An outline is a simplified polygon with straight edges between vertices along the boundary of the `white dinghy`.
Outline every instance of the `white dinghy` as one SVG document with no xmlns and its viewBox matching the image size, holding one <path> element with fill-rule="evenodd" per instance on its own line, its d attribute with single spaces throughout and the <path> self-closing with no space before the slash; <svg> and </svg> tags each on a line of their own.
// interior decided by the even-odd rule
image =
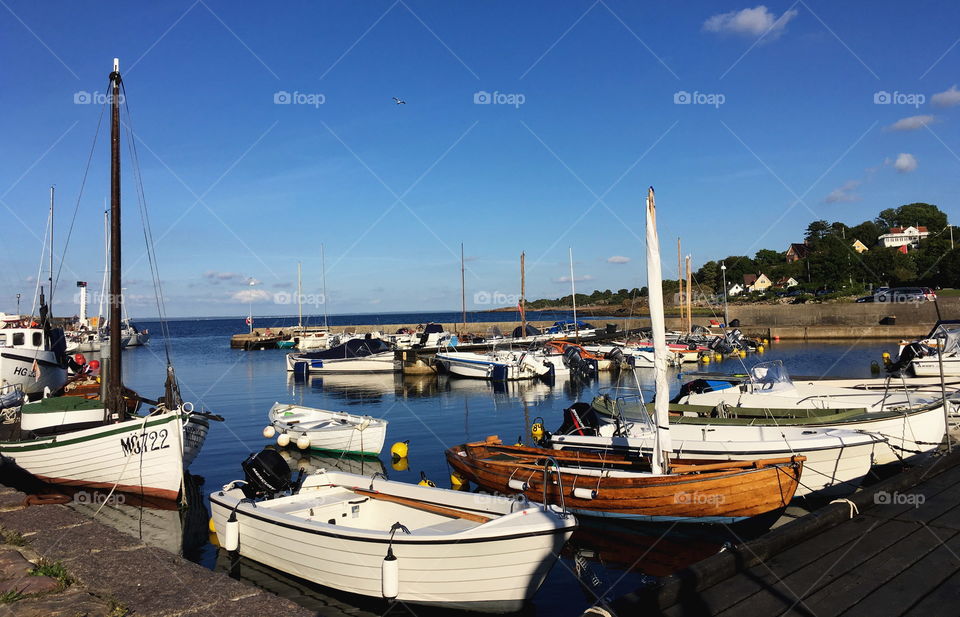
<svg viewBox="0 0 960 617">
<path fill-rule="evenodd" d="M 243 463 L 249 483 L 235 482 L 210 495 L 213 520 L 221 547 L 244 557 L 318 584 L 360 595 L 447 608 L 491 612 L 515 612 L 536 593 L 577 524 L 575 518 L 555 506 L 547 507 L 517 499 L 414 485 L 342 472 L 322 470 L 307 477 L 300 486 L 290 486 L 288 465 L 273 451 L 265 450 Z"/>
<path fill-rule="evenodd" d="M 270 425 L 264 428 L 264 437 L 271 438 L 276 436 L 278 445 L 283 446 L 293 443 L 301 449 L 312 449 L 363 454 L 376 456 L 381 452 L 386 436 L 387 420 L 370 417 L 276 402 L 271 408 L 268 414 Z"/>
</svg>

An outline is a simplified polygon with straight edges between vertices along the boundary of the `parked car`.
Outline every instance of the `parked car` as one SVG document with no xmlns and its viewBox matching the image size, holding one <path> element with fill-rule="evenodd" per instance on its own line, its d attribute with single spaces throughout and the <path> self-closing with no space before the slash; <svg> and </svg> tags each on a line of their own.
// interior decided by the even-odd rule
<svg viewBox="0 0 960 617">
<path fill-rule="evenodd" d="M 866 296 L 858 298 L 854 301 L 857 303 L 871 303 L 875 301 L 875 296 L 871 295 L 872 296 Z"/>
</svg>

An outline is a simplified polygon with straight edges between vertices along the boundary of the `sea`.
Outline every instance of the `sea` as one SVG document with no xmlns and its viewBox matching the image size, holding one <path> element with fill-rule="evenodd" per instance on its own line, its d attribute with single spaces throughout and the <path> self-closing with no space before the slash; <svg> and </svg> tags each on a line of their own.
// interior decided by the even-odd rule
<svg viewBox="0 0 960 617">
<path fill-rule="evenodd" d="M 386 418 L 389 422 L 387 441 L 380 458 L 359 459 L 286 448 L 283 453 L 294 469 L 338 468 L 362 474 L 385 473 L 393 480 L 416 483 L 424 476 L 443 488 L 451 484 L 443 452 L 453 445 L 497 435 L 505 442 L 529 441 L 531 423 L 542 421 L 548 430 L 559 426 L 564 408 L 618 385 L 638 385 L 652 394 L 651 371 L 605 373 L 590 381 L 559 379 L 551 385 L 538 381 L 497 384 L 445 376 L 333 375 L 295 379 L 285 368 L 284 350 L 247 351 L 229 348 L 230 336 L 247 331 L 245 317 L 168 320 L 163 328 L 159 322 L 138 319 L 137 325 L 153 335 L 147 346 L 127 349 L 123 352 L 124 383 L 148 398 L 161 394 L 168 354 L 174 365 L 184 398 L 200 408 L 223 416 L 224 422 L 213 422 L 203 450 L 190 469 L 196 491 L 188 513 L 153 512 L 141 504 L 117 503 L 116 495 L 100 515 L 105 521 L 209 568 L 222 571 L 249 584 L 288 598 L 326 616 L 383 615 L 385 603 L 321 587 L 241 558 L 237 562 L 213 544 L 206 528 L 208 495 L 233 480 L 242 479 L 241 460 L 274 442 L 263 437 L 267 411 L 277 401 Z M 747 532 L 692 525 L 663 526 L 620 523 L 582 517 L 580 527 L 523 615 L 576 616 L 599 601 L 638 589 L 743 539 Z M 683 370 L 742 372 L 759 362 L 781 361 L 792 375 L 862 378 L 871 376 L 871 362 L 880 362 L 883 351 L 896 352 L 896 341 L 882 342 L 773 342 L 761 353 L 702 366 L 684 365 Z M 330 316 L 329 325 L 455 323 L 462 317 L 459 312 L 441 313 L 398 313 Z M 389 456 L 390 444 L 409 440 L 409 457 L 395 466 Z M 296 318 L 254 317 L 256 326 L 284 327 L 296 324 Z M 430 611 L 398 605 L 390 610 L 391 615 L 458 614 L 454 611 Z M 570 318 L 569 312 L 528 312 L 528 319 L 551 321 Z M 479 313 L 469 316 L 475 321 L 516 320 L 515 313 Z M 671 369 L 671 389 L 680 388 L 679 369 Z M 787 512 L 787 518 L 802 514 L 804 504 Z M 608 320 L 590 318 L 598 326 Z"/>
</svg>

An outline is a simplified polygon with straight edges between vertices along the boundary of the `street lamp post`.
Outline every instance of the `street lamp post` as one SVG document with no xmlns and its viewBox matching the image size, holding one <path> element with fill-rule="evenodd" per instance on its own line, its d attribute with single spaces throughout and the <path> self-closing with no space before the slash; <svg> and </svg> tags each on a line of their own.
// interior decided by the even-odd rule
<svg viewBox="0 0 960 617">
<path fill-rule="evenodd" d="M 726 284 L 725 275 L 726 268 L 725 264 L 721 264 L 722 279 L 723 285 L 723 291 L 724 313 L 724 327 L 726 327 L 729 322 L 728 318 L 727 303 L 727 288 Z"/>
<path fill-rule="evenodd" d="M 17 314 L 19 318 L 20 312 L 20 304 L 21 294 L 17 292 L 16 296 L 17 304 Z"/>
</svg>

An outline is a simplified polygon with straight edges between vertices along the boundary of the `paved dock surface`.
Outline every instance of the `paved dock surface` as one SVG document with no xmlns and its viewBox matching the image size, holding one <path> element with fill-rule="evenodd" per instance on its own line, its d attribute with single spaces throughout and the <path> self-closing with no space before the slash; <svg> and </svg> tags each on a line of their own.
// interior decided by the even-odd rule
<svg viewBox="0 0 960 617">
<path fill-rule="evenodd" d="M 25 544 L 19 549 L 29 558 L 61 563 L 76 582 L 57 594 L 26 598 L 7 604 L 0 604 L 0 617 L 21 616 L 82 615 L 112 617 L 119 615 L 162 617 L 256 617 L 264 616 L 305 617 L 317 614 L 294 603 L 209 570 L 162 549 L 146 545 L 141 541 L 61 505 L 23 506 L 24 493 L 0 485 L 0 526 L 5 534 L 20 534 Z"/>
<path fill-rule="evenodd" d="M 614 602 L 615 615 L 633 614 L 642 608 L 644 615 L 750 617 L 782 615 L 796 617 L 844 615 L 871 617 L 905 615 L 960 616 L 960 454 L 956 452 L 894 477 L 850 498 L 859 511 L 849 518 L 850 503 L 835 503 L 725 554 L 716 555 L 684 572 L 664 580 L 664 586 L 650 593 L 638 592 Z"/>
</svg>

